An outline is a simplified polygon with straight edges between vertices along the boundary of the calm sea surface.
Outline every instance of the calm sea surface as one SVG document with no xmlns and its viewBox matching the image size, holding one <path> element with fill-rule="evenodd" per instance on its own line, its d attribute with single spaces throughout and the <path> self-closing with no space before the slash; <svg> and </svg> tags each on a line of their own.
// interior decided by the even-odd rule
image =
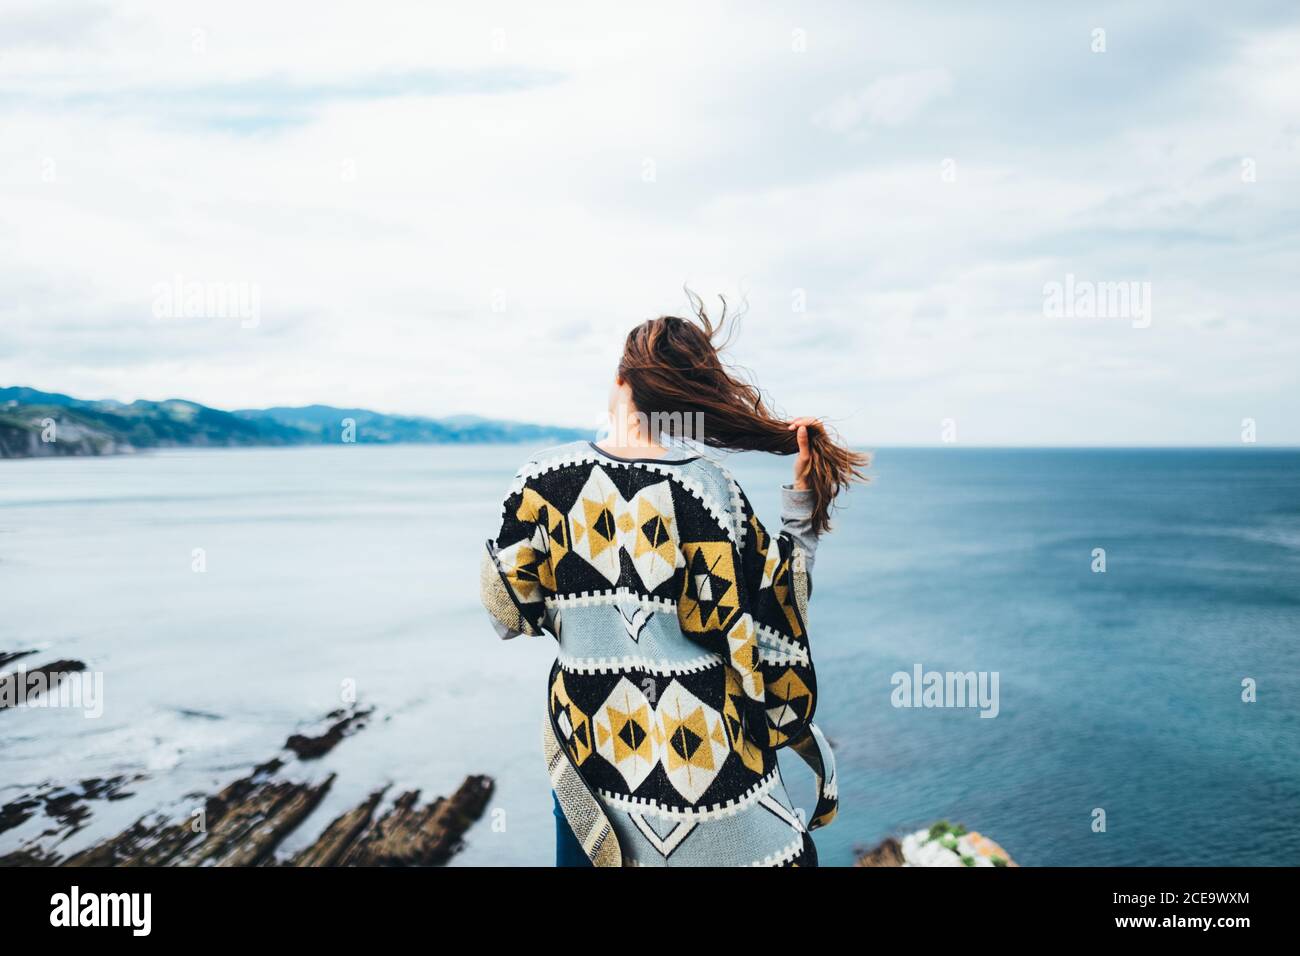
<svg viewBox="0 0 1300 956">
<path fill-rule="evenodd" d="M 1296 864 L 1300 846 L 1300 451 L 978 450 L 880 450 L 870 486 L 855 491 L 819 550 L 810 622 L 822 694 L 817 721 L 837 747 L 842 814 L 817 840 L 824 864 L 849 864 L 855 849 L 946 817 L 991 835 L 1024 864 Z M 502 492 L 530 448 L 349 446 L 312 449 L 173 452 L 120 458 L 0 462 L 0 651 L 39 646 L 37 659 L 76 658 L 105 675 L 103 717 L 50 708 L 0 713 L 0 806 L 38 784 L 140 774 L 127 799 L 92 803 L 88 826 L 58 849 L 71 852 L 157 809 L 188 814 L 187 794 L 213 791 L 277 752 L 288 735 L 337 707 L 346 681 L 377 718 L 318 764 L 293 768 L 301 778 L 339 773 L 331 795 L 285 849 L 306 844 L 328 821 L 384 783 L 445 795 L 472 771 L 496 777 L 495 813 L 474 827 L 456 865 L 550 864 L 554 850 L 551 806 L 539 743 L 551 639 L 497 640 L 478 605 L 478 547 L 495 529 Z M 892 674 L 924 670 L 998 672 L 999 715 L 985 720 L 975 709 L 904 709 L 891 706 Z M 728 461 L 770 528 L 778 526 L 778 490 L 789 461 L 738 455 Z M 51 824 L 42 817 L 0 835 L 0 854 L 12 850 Z M 795 802 L 807 805 L 812 784 L 795 759 L 785 760 Z M 1244 679 L 1257 682 L 1257 703 L 1241 701 Z M 1094 809 L 1106 811 L 1106 833 L 1091 832 Z M 1105 548 L 1106 573 L 1092 572 L 1095 548 Z M 205 573 L 191 570 L 196 548 L 206 555 Z"/>
</svg>

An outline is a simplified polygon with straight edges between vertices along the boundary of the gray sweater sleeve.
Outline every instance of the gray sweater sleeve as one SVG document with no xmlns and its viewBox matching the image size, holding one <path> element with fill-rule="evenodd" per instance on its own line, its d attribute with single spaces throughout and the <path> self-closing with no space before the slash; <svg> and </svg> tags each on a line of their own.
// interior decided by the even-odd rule
<svg viewBox="0 0 1300 956">
<path fill-rule="evenodd" d="M 819 537 L 812 528 L 812 517 L 815 503 L 814 494 L 811 490 L 795 490 L 791 484 L 782 485 L 782 507 L 781 512 L 782 530 L 790 535 L 804 551 L 807 571 L 812 572 Z"/>
</svg>

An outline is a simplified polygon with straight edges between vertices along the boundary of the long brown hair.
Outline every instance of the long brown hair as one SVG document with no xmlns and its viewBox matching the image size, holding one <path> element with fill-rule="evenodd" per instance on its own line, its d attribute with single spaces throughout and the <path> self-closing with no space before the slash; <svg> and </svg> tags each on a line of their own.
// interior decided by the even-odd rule
<svg viewBox="0 0 1300 956">
<path fill-rule="evenodd" d="M 717 325 L 710 320 L 699 298 L 692 297 L 694 320 L 665 315 L 642 323 L 628 333 L 617 376 L 629 385 L 638 412 L 649 415 L 662 412 L 670 427 L 681 420 L 701 422 L 702 433 L 688 436 L 709 446 L 734 450 L 754 450 L 789 456 L 798 452 L 797 432 L 768 409 L 760 389 L 724 364 L 719 353 L 727 342 L 715 343 L 726 322 L 726 301 Z M 830 529 L 829 513 L 835 498 L 853 480 L 867 480 L 862 471 L 869 463 L 869 455 L 850 450 L 822 421 L 808 426 L 810 465 L 807 481 L 816 498 L 812 525 L 819 534 Z"/>
</svg>

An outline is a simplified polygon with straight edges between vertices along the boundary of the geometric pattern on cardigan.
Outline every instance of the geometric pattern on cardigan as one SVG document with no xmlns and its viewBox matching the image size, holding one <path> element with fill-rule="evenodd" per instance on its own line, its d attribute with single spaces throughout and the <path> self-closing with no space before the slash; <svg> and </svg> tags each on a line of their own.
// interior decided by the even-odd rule
<svg viewBox="0 0 1300 956">
<path fill-rule="evenodd" d="M 572 774 L 565 790 L 579 805 L 561 807 L 602 847 L 606 864 L 616 842 L 623 865 L 810 865 L 816 854 L 807 832 L 830 821 L 837 807 L 831 750 L 812 723 L 817 687 L 806 631 L 808 583 L 801 552 L 789 534 L 768 535 L 734 478 L 709 459 L 630 461 L 612 458 L 587 443 L 573 443 L 543 453 L 520 469 L 504 500 L 499 531 L 484 550 L 483 600 L 502 632 L 556 636 L 560 650 L 548 680 L 548 724 Z M 818 778 L 818 802 L 809 822 L 792 806 L 781 778 L 776 752 L 785 746 L 809 762 Z M 593 799 L 605 818 L 592 822 Z"/>
</svg>

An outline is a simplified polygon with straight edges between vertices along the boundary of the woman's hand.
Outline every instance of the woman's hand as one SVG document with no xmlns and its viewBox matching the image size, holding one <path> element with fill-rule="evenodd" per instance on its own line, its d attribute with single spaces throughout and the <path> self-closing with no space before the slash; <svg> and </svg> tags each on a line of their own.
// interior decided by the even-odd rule
<svg viewBox="0 0 1300 956">
<path fill-rule="evenodd" d="M 793 487 L 797 490 L 807 490 L 809 486 L 807 481 L 811 464 L 807 427 L 818 423 L 818 419 L 811 417 L 801 417 L 793 420 L 789 425 L 789 430 L 797 430 L 798 453 L 794 465 L 794 474 Z"/>
</svg>

